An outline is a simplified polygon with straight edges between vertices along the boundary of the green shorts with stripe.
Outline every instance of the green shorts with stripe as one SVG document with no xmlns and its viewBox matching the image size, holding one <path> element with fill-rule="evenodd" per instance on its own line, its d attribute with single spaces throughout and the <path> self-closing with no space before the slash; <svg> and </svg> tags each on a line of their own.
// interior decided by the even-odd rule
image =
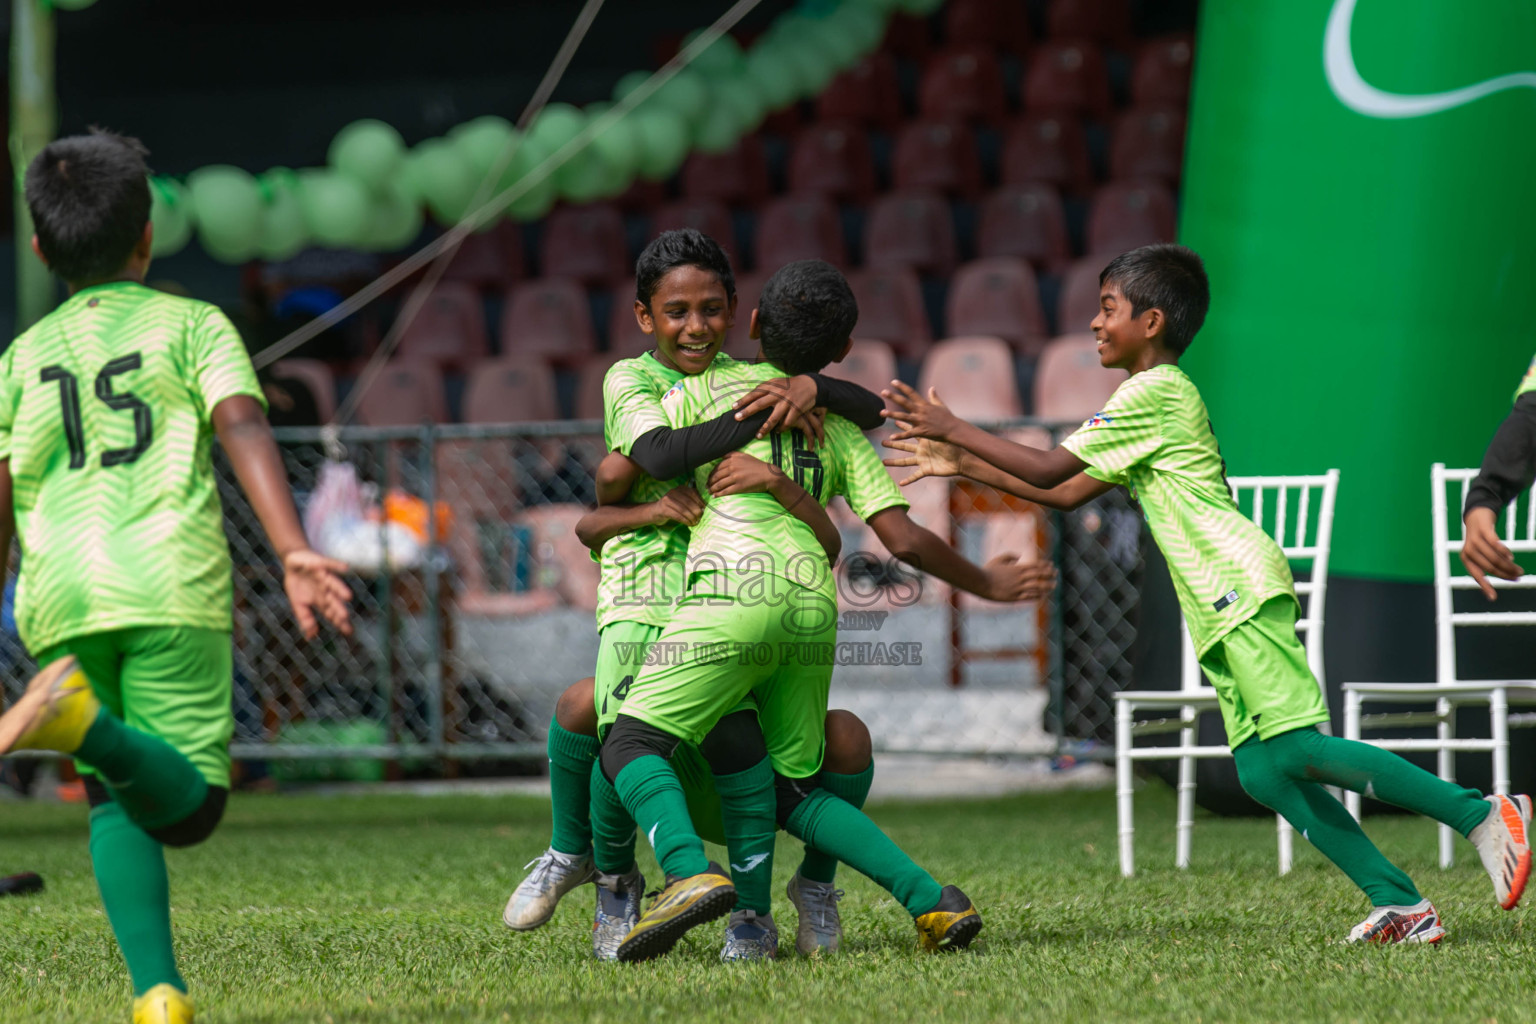
<svg viewBox="0 0 1536 1024">
<path fill-rule="evenodd" d="M 825 743 L 825 725 L 837 626 L 836 602 L 818 592 L 795 586 L 778 577 L 715 571 L 696 574 L 672 621 L 665 627 L 627 692 L 623 712 L 687 742 L 698 744 L 720 718 L 732 711 L 749 693 L 754 699 L 774 771 L 792 778 L 806 778 L 820 771 Z"/>
<path fill-rule="evenodd" d="M 1236 626 L 1200 657 L 1200 665 L 1218 696 L 1229 745 L 1233 749 L 1256 734 L 1263 741 L 1292 730 L 1329 721 L 1329 713 L 1319 685 L 1308 664 L 1305 650 L 1296 633 L 1297 604 L 1291 596 L 1278 596 L 1266 601 L 1252 617 Z"/>
<path fill-rule="evenodd" d="M 72 637 L 39 653 L 37 662 L 44 666 L 66 655 L 74 655 L 105 708 L 133 728 L 162 738 L 192 762 L 210 786 L 230 787 L 229 744 L 235 727 L 232 712 L 232 640 L 229 631 L 202 628 L 157 626 L 129 628 Z M 94 774 L 90 768 L 76 763 L 81 774 Z"/>
</svg>

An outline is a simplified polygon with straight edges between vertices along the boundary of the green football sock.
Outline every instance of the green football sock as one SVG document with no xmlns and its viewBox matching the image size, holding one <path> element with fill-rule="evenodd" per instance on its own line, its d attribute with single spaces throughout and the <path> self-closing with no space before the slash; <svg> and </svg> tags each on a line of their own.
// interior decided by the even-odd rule
<svg viewBox="0 0 1536 1024">
<path fill-rule="evenodd" d="M 1492 807 L 1477 790 L 1460 787 L 1418 767 L 1398 755 L 1366 743 L 1327 736 L 1310 727 L 1287 732 L 1265 741 L 1279 769 L 1290 777 L 1345 788 L 1437 820 L 1466 835 L 1483 822 Z"/>
<path fill-rule="evenodd" d="M 870 765 L 858 774 L 841 774 L 824 771 L 818 776 L 820 786 L 855 808 L 862 809 L 867 798 L 872 784 L 874 765 L 872 760 Z M 838 859 L 807 845 L 799 870 L 800 876 L 808 880 L 826 884 L 834 883 Z"/>
<path fill-rule="evenodd" d="M 177 969 L 172 946 L 168 879 L 162 845 L 136 826 L 122 806 L 112 801 L 91 810 L 89 847 L 94 872 L 108 920 L 129 969 L 136 997 L 157 985 L 169 983 L 185 993 L 186 986 Z"/>
<path fill-rule="evenodd" d="M 599 739 L 567 731 L 552 717 L 548 730 L 547 749 L 549 759 L 552 813 L 552 830 L 550 846 L 556 851 L 571 855 L 587 854 L 592 850 L 593 834 L 589 813 L 592 769 L 601 747 Z"/>
<path fill-rule="evenodd" d="M 1276 740 L 1264 741 L 1252 737 L 1233 751 L 1241 785 L 1256 800 L 1278 813 L 1366 893 L 1374 906 L 1405 906 L 1419 903 L 1422 897 L 1409 876 L 1385 858 L 1344 807 L 1320 783 L 1293 779 L 1282 769 L 1271 748 Z"/>
<path fill-rule="evenodd" d="M 651 844 L 662 869 L 670 876 L 687 877 L 705 872 L 709 863 L 701 840 L 695 832 L 681 785 L 674 771 L 665 759 L 655 755 L 645 755 L 634 760 L 620 771 L 615 781 L 615 787 L 626 809 Z"/>
<path fill-rule="evenodd" d="M 890 839 L 860 810 L 822 790 L 815 790 L 791 815 L 785 829 L 806 844 L 833 856 L 869 877 L 888 891 L 915 917 L 932 910 L 941 900 L 942 887 Z"/>
<path fill-rule="evenodd" d="M 590 771 L 590 799 L 592 842 L 594 865 L 599 872 L 617 875 L 627 874 L 635 865 L 636 827 L 633 819 L 625 808 L 614 786 L 604 776 L 599 764 L 594 763 Z"/>
<path fill-rule="evenodd" d="M 737 908 L 767 914 L 771 909 L 772 867 L 777 830 L 773 771 L 766 756 L 759 764 L 742 772 L 726 775 L 714 775 L 714 783 L 721 800 L 723 824 L 733 883 L 738 891 Z"/>
<path fill-rule="evenodd" d="M 135 825 L 142 829 L 154 829 L 178 822 L 190 815 L 202 804 L 207 794 L 207 783 L 192 762 L 163 739 L 128 726 L 103 708 L 89 729 L 74 757 L 98 773 L 115 800 Z"/>
</svg>

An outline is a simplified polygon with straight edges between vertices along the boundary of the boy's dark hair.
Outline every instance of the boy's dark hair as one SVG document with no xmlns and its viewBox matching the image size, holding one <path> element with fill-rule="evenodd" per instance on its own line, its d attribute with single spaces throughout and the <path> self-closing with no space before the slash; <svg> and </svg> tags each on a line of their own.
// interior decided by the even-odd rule
<svg viewBox="0 0 1536 1024">
<path fill-rule="evenodd" d="M 1165 320 L 1163 344 L 1172 353 L 1183 354 L 1203 324 L 1209 308 L 1210 296 L 1208 279 L 1200 256 L 1185 246 L 1174 244 L 1156 244 L 1141 247 L 1121 254 L 1111 261 L 1100 274 L 1100 286 L 1116 285 L 1131 305 L 1133 318 L 1152 308 L 1162 309 Z"/>
<path fill-rule="evenodd" d="M 648 307 L 652 296 L 665 276 L 671 271 L 681 266 L 694 266 L 715 274 L 723 286 L 728 299 L 736 295 L 735 280 L 729 259 L 716 241 L 696 229 L 686 228 L 664 231 L 647 245 L 638 258 L 636 265 L 636 298 Z"/>
<path fill-rule="evenodd" d="M 90 282 L 110 278 L 126 264 L 150 219 L 151 201 L 146 162 L 147 150 L 137 139 L 95 129 L 89 135 L 65 137 L 48 144 L 28 166 L 25 177 L 25 196 L 35 227 L 39 247 L 50 268 L 67 282 Z"/>
<path fill-rule="evenodd" d="M 758 304 L 758 319 L 763 356 L 789 375 L 818 372 L 836 358 L 850 338 L 858 318 L 858 305 L 846 279 L 835 267 L 821 260 L 802 260 L 787 264 L 776 272 L 765 285 Z"/>
</svg>

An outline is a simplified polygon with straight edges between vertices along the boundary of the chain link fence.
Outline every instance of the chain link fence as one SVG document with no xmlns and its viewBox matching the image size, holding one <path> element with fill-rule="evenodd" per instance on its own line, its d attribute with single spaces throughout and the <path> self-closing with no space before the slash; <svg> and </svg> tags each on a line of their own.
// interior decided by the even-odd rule
<svg viewBox="0 0 1536 1024">
<path fill-rule="evenodd" d="M 323 545 L 353 565 L 354 635 L 303 640 L 291 618 L 275 559 L 226 462 L 216 461 L 234 570 L 234 756 L 279 763 L 290 777 L 378 778 L 424 767 L 452 771 L 474 762 L 542 758 L 545 727 L 562 690 L 593 671 L 598 640 L 593 617 L 598 570 L 572 529 L 593 499 L 593 472 L 603 453 L 599 423 L 344 429 L 338 436 L 345 463 L 353 467 L 369 521 Z M 1056 562 L 1061 583 L 1052 601 L 1004 606 L 962 594 L 897 562 L 838 498 L 831 510 L 845 541 L 838 574 L 841 620 L 831 703 L 861 715 L 882 751 L 991 755 L 1081 754 L 1112 738 L 1112 693 L 1130 684 L 1142 563 L 1140 516 L 1118 489 L 1071 514 L 1056 514 L 974 483 L 929 479 L 904 489 L 914 518 L 979 563 L 1002 553 Z M 276 431 L 301 512 L 308 511 L 329 459 L 320 430 Z M 17 696 L 33 668 L 8 619 L 0 643 L 6 699 Z M 1020 439 L 1049 444 L 1064 429 L 1015 420 L 990 427 Z"/>
</svg>

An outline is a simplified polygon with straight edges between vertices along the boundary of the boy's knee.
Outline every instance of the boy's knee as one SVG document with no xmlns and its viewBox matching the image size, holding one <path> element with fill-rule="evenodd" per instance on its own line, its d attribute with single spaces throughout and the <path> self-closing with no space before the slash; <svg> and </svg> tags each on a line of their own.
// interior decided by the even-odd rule
<svg viewBox="0 0 1536 1024">
<path fill-rule="evenodd" d="M 588 677 L 573 684 L 562 693 L 556 704 L 555 718 L 560 727 L 571 733 L 593 737 L 597 736 L 597 714 L 595 700 L 595 678 Z"/>
<path fill-rule="evenodd" d="M 681 740 L 639 719 L 620 714 L 604 740 L 599 760 L 603 773 L 610 783 L 616 783 L 619 774 L 632 762 L 646 756 L 658 756 L 664 759 L 670 758 Z"/>
<path fill-rule="evenodd" d="M 872 762 L 872 741 L 868 728 L 858 716 L 846 710 L 835 709 L 828 712 L 825 719 L 825 751 L 822 770 L 836 774 L 854 775 L 864 772 Z"/>
<path fill-rule="evenodd" d="M 188 816 L 172 824 L 153 829 L 145 829 L 146 833 L 164 845 L 172 847 L 187 847 L 203 842 L 211 835 L 221 821 L 227 803 L 228 791 L 225 787 L 210 786 L 201 805 Z"/>
<path fill-rule="evenodd" d="M 714 775 L 734 775 L 752 768 L 767 759 L 767 751 L 760 724 L 754 711 L 744 710 L 727 715 L 721 719 L 700 744 L 700 750 Z"/>
</svg>

